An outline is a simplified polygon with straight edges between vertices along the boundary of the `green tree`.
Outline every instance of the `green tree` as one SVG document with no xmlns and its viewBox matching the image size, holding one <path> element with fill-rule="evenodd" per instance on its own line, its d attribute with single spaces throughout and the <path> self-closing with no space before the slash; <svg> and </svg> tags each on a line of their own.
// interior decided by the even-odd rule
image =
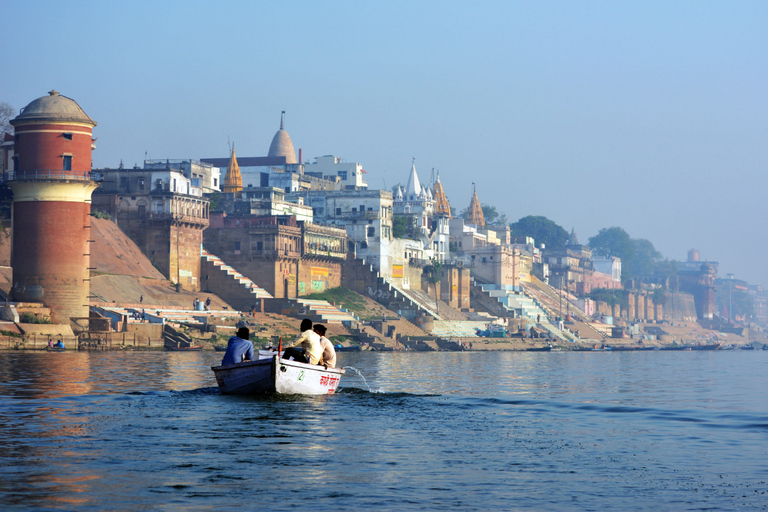
<svg viewBox="0 0 768 512">
<path fill-rule="evenodd" d="M 672 273 L 676 274 L 676 265 L 668 262 L 662 264 L 662 256 L 648 239 L 632 239 L 626 231 L 619 227 L 602 228 L 596 236 L 589 238 L 588 243 L 592 250 L 593 255 L 608 257 L 619 257 L 622 261 L 622 281 L 634 277 L 652 275 L 659 277 L 671 277 Z"/>
<path fill-rule="evenodd" d="M 662 258 L 661 252 L 657 251 L 651 242 L 645 239 L 632 239 L 632 253 L 631 268 L 634 275 L 649 275 L 654 274 L 655 266 L 656 261 Z"/>
<path fill-rule="evenodd" d="M 393 221 L 392 234 L 394 238 L 406 238 L 407 222 L 408 220 L 406 216 L 398 215 L 393 217 Z"/>
<path fill-rule="evenodd" d="M 653 299 L 654 304 L 665 304 L 667 300 L 666 291 L 666 287 L 659 287 L 654 289 L 652 296 L 652 301 Z"/>
<path fill-rule="evenodd" d="M 617 304 L 621 304 L 623 299 L 623 290 L 600 288 L 595 288 L 588 295 L 590 299 L 606 303 L 612 307 Z"/>
<path fill-rule="evenodd" d="M 622 269 L 625 263 L 630 260 L 633 252 L 633 248 L 631 239 L 627 232 L 620 227 L 602 228 L 596 236 L 589 238 L 588 244 L 592 251 L 593 255 L 608 257 L 618 257 L 622 259 Z"/>
<path fill-rule="evenodd" d="M 533 238 L 537 244 L 545 244 L 547 249 L 560 249 L 565 247 L 569 236 L 566 230 L 551 220 L 543 216 L 527 216 L 510 225 L 512 236 L 528 236 Z"/>
</svg>

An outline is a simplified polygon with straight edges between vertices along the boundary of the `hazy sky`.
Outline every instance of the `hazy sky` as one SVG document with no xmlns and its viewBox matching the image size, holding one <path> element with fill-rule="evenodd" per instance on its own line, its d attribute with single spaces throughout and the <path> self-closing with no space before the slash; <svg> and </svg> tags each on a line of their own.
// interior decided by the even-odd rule
<svg viewBox="0 0 768 512">
<path fill-rule="evenodd" d="M 54 88 L 75 99 L 97 123 L 94 167 L 140 164 L 145 159 L 226 157 L 228 139 L 235 142 L 238 156 L 264 156 L 279 125 L 280 111 L 286 109 L 286 128 L 306 160 L 330 153 L 363 164 L 371 189 L 406 182 L 413 156 L 422 181 L 429 181 L 431 168 L 438 169 L 451 205 L 460 210 L 468 206 L 474 180 L 481 202 L 496 206 L 513 221 L 527 215 L 544 215 L 569 230 L 574 227 L 583 244 L 603 227 L 621 226 L 634 238 L 648 238 L 667 258 L 684 260 L 688 249 L 698 248 L 703 258 L 720 261 L 720 276 L 732 271 L 739 278 L 768 285 L 766 221 L 768 213 L 768 2 L 469 1 L 345 2 L 323 1 L 225 2 L 199 1 L 55 2 L 0 0 L 0 47 L 0 99 L 19 109 Z"/>
</svg>

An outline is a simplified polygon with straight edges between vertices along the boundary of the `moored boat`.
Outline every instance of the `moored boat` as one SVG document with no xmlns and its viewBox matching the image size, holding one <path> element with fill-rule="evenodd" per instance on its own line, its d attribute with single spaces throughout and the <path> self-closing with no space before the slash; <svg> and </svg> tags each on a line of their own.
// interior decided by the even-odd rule
<svg viewBox="0 0 768 512">
<path fill-rule="evenodd" d="M 338 352 L 357 351 L 361 351 L 362 347 L 358 345 L 354 345 L 348 346 L 337 345 L 336 347 L 335 345 L 335 351 Z"/>
<path fill-rule="evenodd" d="M 215 375 L 219 388 L 223 394 L 236 394 L 243 395 L 272 393 L 285 394 L 325 395 L 334 393 L 345 370 L 301 363 L 293 360 L 285 360 L 274 354 L 274 357 L 228 365 L 211 367 Z"/>
<path fill-rule="evenodd" d="M 693 350 L 716 350 L 720 348 L 722 344 L 718 343 L 717 343 L 715 344 L 701 345 L 691 346 L 690 349 Z"/>
<path fill-rule="evenodd" d="M 165 350 L 170 351 L 200 351 L 203 349 L 203 345 L 196 345 L 195 346 L 181 347 L 179 346 L 175 347 L 171 346 L 167 346 L 166 345 Z"/>
<path fill-rule="evenodd" d="M 535 352 L 548 352 L 552 350 L 552 346 L 545 346 L 541 347 L 530 347 L 525 349 L 526 351 Z"/>
</svg>

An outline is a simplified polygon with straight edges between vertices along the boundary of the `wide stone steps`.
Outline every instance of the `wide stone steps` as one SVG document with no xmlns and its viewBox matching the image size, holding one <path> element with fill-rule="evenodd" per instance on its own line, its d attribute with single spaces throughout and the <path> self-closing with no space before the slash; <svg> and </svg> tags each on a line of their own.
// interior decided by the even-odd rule
<svg viewBox="0 0 768 512">
<path fill-rule="evenodd" d="M 524 289 L 520 286 L 488 284 L 480 284 L 482 291 L 490 296 L 495 298 L 508 310 L 514 311 L 517 317 L 526 318 L 535 322 L 537 326 L 551 333 L 551 335 L 560 340 L 566 340 L 566 338 L 556 325 L 552 324 L 548 315 L 544 309 L 536 300 L 526 295 Z"/>
<path fill-rule="evenodd" d="M 262 288 L 257 285 L 249 278 L 237 271 L 232 267 L 223 262 L 220 258 L 204 250 L 202 252 L 202 257 L 219 269 L 229 275 L 231 279 L 250 292 L 255 299 L 269 298 L 273 298 L 272 295 Z"/>
<path fill-rule="evenodd" d="M 404 289 L 396 286 L 391 283 L 388 283 L 401 294 L 416 304 L 421 308 L 438 320 L 442 319 L 435 305 L 434 299 L 429 297 L 419 290 L 411 289 Z"/>
<path fill-rule="evenodd" d="M 311 299 L 303 299 L 299 298 L 294 300 L 299 304 L 307 308 L 313 315 L 318 316 L 326 323 L 338 323 L 359 321 L 359 318 L 350 312 L 332 305 L 326 301 Z"/>
<path fill-rule="evenodd" d="M 486 321 L 442 321 L 434 320 L 432 330 L 430 331 L 432 335 L 445 338 L 477 337 L 476 330 L 486 330 L 490 322 Z"/>
</svg>

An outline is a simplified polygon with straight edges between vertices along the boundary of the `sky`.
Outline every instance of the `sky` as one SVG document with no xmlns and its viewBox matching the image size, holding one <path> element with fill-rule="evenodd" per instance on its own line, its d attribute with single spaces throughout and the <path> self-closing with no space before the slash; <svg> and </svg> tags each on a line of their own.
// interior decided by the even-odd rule
<svg viewBox="0 0 768 512">
<path fill-rule="evenodd" d="M 285 109 L 287 131 L 306 161 L 329 153 L 364 165 L 370 189 L 406 184 L 413 158 L 421 180 L 429 182 L 433 168 L 438 171 L 450 203 L 459 211 L 468 207 L 474 182 L 481 203 L 493 205 L 513 222 L 527 215 L 542 215 L 575 232 L 583 244 L 603 228 L 620 226 L 633 238 L 649 239 L 665 258 L 684 261 L 690 248 L 698 249 L 702 259 L 719 262 L 720 274 L 768 286 L 766 219 L 768 213 L 768 1 L 650 1 L 389 1 L 385 2 L 291 1 L 192 1 L 69 2 L 0 0 L 0 47 L 0 100 L 19 109 L 53 89 L 77 101 L 96 122 L 93 167 L 140 166 L 145 159 L 226 157 L 232 141 L 239 156 L 265 156 Z"/>
</svg>

